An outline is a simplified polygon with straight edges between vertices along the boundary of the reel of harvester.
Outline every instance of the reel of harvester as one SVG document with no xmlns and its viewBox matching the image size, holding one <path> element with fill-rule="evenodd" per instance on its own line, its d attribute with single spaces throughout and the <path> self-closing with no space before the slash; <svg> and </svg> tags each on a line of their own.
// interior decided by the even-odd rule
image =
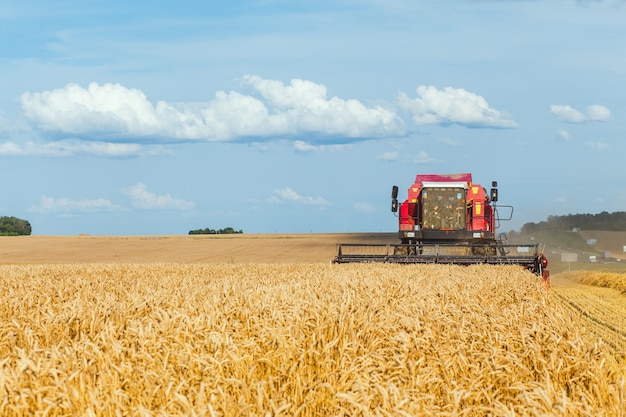
<svg viewBox="0 0 626 417">
<path fill-rule="evenodd" d="M 337 254 L 332 263 L 372 263 L 376 262 L 406 264 L 418 264 L 423 263 L 467 265 L 478 264 L 502 264 L 519 265 L 541 276 L 547 264 L 547 258 L 540 252 L 538 244 L 520 245 L 484 245 L 451 243 L 409 244 L 357 244 L 339 243 L 337 247 Z"/>
</svg>

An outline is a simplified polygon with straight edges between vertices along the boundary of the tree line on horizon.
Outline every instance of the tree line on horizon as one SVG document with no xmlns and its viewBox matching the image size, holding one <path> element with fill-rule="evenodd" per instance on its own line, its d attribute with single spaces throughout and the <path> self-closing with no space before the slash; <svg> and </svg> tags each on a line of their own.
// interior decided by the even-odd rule
<svg viewBox="0 0 626 417">
<path fill-rule="evenodd" d="M 243 230 L 236 230 L 231 227 L 225 227 L 227 228 L 219 229 L 214 229 L 206 228 L 202 229 L 190 230 L 188 234 L 190 235 L 203 234 L 243 234 Z"/>
<path fill-rule="evenodd" d="M 522 226 L 521 233 L 533 233 L 542 230 L 571 230 L 575 229 L 586 230 L 617 231 L 626 231 L 626 212 L 617 212 L 609 213 L 605 211 L 597 214 L 571 214 L 559 216 L 548 216 L 547 220 L 537 223 L 527 223 Z"/>
<path fill-rule="evenodd" d="M 32 232 L 32 228 L 30 224 L 27 220 L 20 219 L 16 217 L 12 216 L 2 216 L 0 219 L 0 236 L 11 236 L 30 235 Z"/>
</svg>

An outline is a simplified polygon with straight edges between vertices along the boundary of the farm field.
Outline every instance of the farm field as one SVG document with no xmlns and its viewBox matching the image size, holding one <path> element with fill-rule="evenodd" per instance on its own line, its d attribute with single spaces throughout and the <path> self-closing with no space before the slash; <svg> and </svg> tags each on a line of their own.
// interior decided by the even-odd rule
<svg viewBox="0 0 626 417">
<path fill-rule="evenodd" d="M 377 233 L 371 234 L 355 233 L 353 234 L 286 234 L 264 235 L 187 235 L 165 236 L 34 236 L 0 237 L 0 264 L 84 263 L 171 263 L 191 263 L 304 262 L 330 262 L 335 256 L 337 243 L 397 242 L 396 233 L 389 234 Z"/>
<path fill-rule="evenodd" d="M 578 271 L 560 273 L 553 281 L 552 290 L 557 299 L 561 301 L 565 307 L 570 309 L 572 313 L 579 316 L 583 322 L 584 327 L 596 338 L 602 340 L 608 351 L 614 352 L 612 356 L 617 363 L 626 368 L 626 274 L 607 273 L 578 270 Z"/>
<path fill-rule="evenodd" d="M 380 235 L 309 235 L 137 237 L 40 237 L 0 238 L 0 415 L 216 415 L 277 415 L 294 416 L 343 415 L 528 416 L 561 415 L 625 416 L 626 403 L 624 348 L 624 288 L 603 283 L 621 282 L 623 275 L 604 276 L 601 282 L 591 282 L 576 272 L 555 276 L 548 290 L 537 277 L 517 267 L 498 266 L 392 265 L 330 265 L 337 243 L 362 243 Z"/>
</svg>

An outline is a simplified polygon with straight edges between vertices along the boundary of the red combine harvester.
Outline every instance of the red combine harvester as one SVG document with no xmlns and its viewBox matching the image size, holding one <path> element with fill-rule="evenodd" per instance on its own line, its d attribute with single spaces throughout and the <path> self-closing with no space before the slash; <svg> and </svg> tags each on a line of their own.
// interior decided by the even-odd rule
<svg viewBox="0 0 626 417">
<path fill-rule="evenodd" d="M 511 220 L 513 210 L 512 206 L 499 206 L 509 213 L 506 219 L 499 217 L 496 203 L 498 199 L 497 184 L 494 180 L 489 194 L 481 185 L 473 183 L 471 173 L 442 175 L 432 174 L 418 174 L 414 183 L 408 188 L 408 198 L 399 204 L 397 199 L 398 195 L 398 187 L 393 185 L 391 210 L 395 213 L 399 212 L 399 244 L 338 244 L 338 252 L 333 263 L 373 262 L 404 263 L 441 263 L 465 265 L 484 263 L 489 264 L 519 264 L 548 281 L 547 259 L 539 249 L 539 244 L 508 244 L 504 234 L 496 238 L 496 228 L 500 220 Z"/>
</svg>

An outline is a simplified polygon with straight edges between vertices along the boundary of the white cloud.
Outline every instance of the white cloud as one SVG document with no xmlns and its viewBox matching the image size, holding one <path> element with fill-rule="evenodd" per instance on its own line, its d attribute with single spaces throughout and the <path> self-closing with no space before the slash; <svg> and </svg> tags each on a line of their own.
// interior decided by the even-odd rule
<svg viewBox="0 0 626 417">
<path fill-rule="evenodd" d="M 25 155 L 26 153 L 24 149 L 19 145 L 13 142 L 9 141 L 8 142 L 0 143 L 0 155 L 4 156 L 8 156 Z"/>
<path fill-rule="evenodd" d="M 380 106 L 368 107 L 357 100 L 351 99 L 345 100 L 337 97 L 327 98 L 327 90 L 324 85 L 300 79 L 293 79 L 288 86 L 279 81 L 265 80 L 257 76 L 244 76 L 243 83 L 251 87 L 262 96 L 278 116 L 276 120 L 286 124 L 287 132 L 295 130 L 299 132 L 322 133 L 326 135 L 350 138 L 367 138 L 396 136 L 405 134 L 402 121 L 393 111 Z"/>
<path fill-rule="evenodd" d="M 592 105 L 587 108 L 587 114 L 586 112 L 587 118 L 591 121 L 605 121 L 609 119 L 611 115 L 610 111 L 607 107 L 600 105 Z"/>
<path fill-rule="evenodd" d="M 274 195 L 267 200 L 272 203 L 293 202 L 302 204 L 311 205 L 326 206 L 331 204 L 327 200 L 322 197 L 318 197 L 302 196 L 287 186 L 286 188 L 280 189 L 274 189 Z"/>
<path fill-rule="evenodd" d="M 377 158 L 384 161 L 389 162 L 393 162 L 398 160 L 399 158 L 399 152 L 395 151 L 387 151 L 382 154 L 380 154 Z"/>
<path fill-rule="evenodd" d="M 192 202 L 173 198 L 169 193 L 164 195 L 157 195 L 149 191 L 148 190 L 146 185 L 142 183 L 137 184 L 123 189 L 122 192 L 130 197 L 131 197 L 133 207 L 144 209 L 164 209 L 187 210 L 192 210 L 196 205 Z"/>
<path fill-rule="evenodd" d="M 310 143 L 298 140 L 294 142 L 294 147 L 297 151 L 302 152 L 315 152 L 321 149 L 319 148 L 321 147 L 312 145 Z"/>
<path fill-rule="evenodd" d="M 582 113 L 574 109 L 568 105 L 551 105 L 550 107 L 552 114 L 558 118 L 558 119 L 572 123 L 578 123 L 583 122 L 585 118 Z"/>
<path fill-rule="evenodd" d="M 306 153 L 314 152 L 333 151 L 346 150 L 351 148 L 351 145 L 346 144 L 342 145 L 337 144 L 333 145 L 313 145 L 304 141 L 296 140 L 293 145 L 297 152 Z"/>
<path fill-rule="evenodd" d="M 37 156 L 64 157 L 82 155 L 89 155 L 116 158 L 120 157 L 147 156 L 165 154 L 169 152 L 159 146 L 147 147 L 143 145 L 127 143 L 91 142 L 76 140 L 63 140 L 40 144 L 30 141 L 23 144 L 19 144 L 11 141 L 0 143 L 0 156 Z"/>
<path fill-rule="evenodd" d="M 569 132 L 564 129 L 558 129 L 559 130 L 557 132 L 558 136 L 567 141 L 570 140 L 571 136 L 569 133 Z"/>
<path fill-rule="evenodd" d="M 74 83 L 55 90 L 34 93 L 26 92 L 21 97 L 22 108 L 26 117 L 43 130 L 91 139 L 106 140 L 191 140 L 226 141 L 243 138 L 266 138 L 308 135 L 327 142 L 399 136 L 404 134 L 404 123 L 392 110 L 377 106 L 369 107 L 354 99 L 328 98 L 325 86 L 304 80 L 294 79 L 288 86 L 279 81 L 265 80 L 257 76 L 245 76 L 241 83 L 253 93 L 249 96 L 235 91 L 218 91 L 213 100 L 201 103 L 170 103 L 163 101 L 152 103 L 142 91 L 125 87 L 119 84 L 90 84 L 86 89 Z"/>
<path fill-rule="evenodd" d="M 358 202 L 353 205 L 355 211 L 365 213 L 370 213 L 375 212 L 375 208 L 370 204 L 365 202 Z"/>
<path fill-rule="evenodd" d="M 435 162 L 439 162 L 437 159 L 433 158 L 426 153 L 425 151 L 420 151 L 415 159 L 414 158 L 415 163 L 422 164 L 427 164 Z"/>
<path fill-rule="evenodd" d="M 437 124 L 457 124 L 472 127 L 503 128 L 514 128 L 518 127 L 517 123 L 499 111 L 492 109 L 484 98 L 462 89 L 447 87 L 440 91 L 434 86 L 418 86 L 417 91 L 417 98 L 412 98 L 401 92 L 398 97 L 399 106 L 410 113 L 414 122 L 418 125 Z"/>
<path fill-rule="evenodd" d="M 447 145 L 454 146 L 458 146 L 462 145 L 462 142 L 458 140 L 453 139 L 448 137 L 443 137 L 438 139 L 439 142 Z"/>
<path fill-rule="evenodd" d="M 610 110 L 606 107 L 601 105 L 594 105 L 588 106 L 584 114 L 568 105 L 551 105 L 550 108 L 552 114 L 560 120 L 565 122 L 572 123 L 601 122 L 607 121 L 610 118 L 611 114 Z"/>
<path fill-rule="evenodd" d="M 33 206 L 29 208 L 29 212 L 59 212 L 63 213 L 78 212 L 111 211 L 124 211 L 122 207 L 112 203 L 107 199 L 102 198 L 94 199 L 73 200 L 65 197 L 57 198 L 42 196 L 40 206 Z"/>
<path fill-rule="evenodd" d="M 610 147 L 607 143 L 601 142 L 587 142 L 587 145 L 593 149 L 599 151 L 604 151 L 610 148 Z"/>
</svg>

